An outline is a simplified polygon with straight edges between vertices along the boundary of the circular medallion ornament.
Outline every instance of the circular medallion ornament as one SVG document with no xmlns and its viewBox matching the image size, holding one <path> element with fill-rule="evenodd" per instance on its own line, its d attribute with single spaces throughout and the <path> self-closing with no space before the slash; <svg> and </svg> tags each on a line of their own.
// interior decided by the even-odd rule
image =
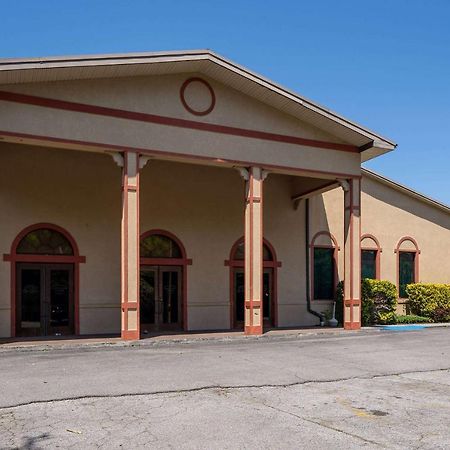
<svg viewBox="0 0 450 450">
<path fill-rule="evenodd" d="M 216 100 L 214 91 L 208 82 L 200 78 L 190 78 L 185 81 L 181 87 L 180 92 L 180 98 L 183 105 L 187 111 L 194 115 L 200 116 L 204 116 L 210 113 L 214 108 Z"/>
</svg>

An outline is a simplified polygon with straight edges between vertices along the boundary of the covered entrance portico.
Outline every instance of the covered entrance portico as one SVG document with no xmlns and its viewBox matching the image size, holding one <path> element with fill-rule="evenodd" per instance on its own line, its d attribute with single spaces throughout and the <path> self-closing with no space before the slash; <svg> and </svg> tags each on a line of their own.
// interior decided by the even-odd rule
<svg viewBox="0 0 450 450">
<path fill-rule="evenodd" d="M 144 241 L 139 239 L 139 167 L 143 168 L 148 158 L 135 152 L 124 152 L 113 157 L 123 167 L 122 240 L 122 338 L 127 339 L 139 339 L 142 332 L 187 328 L 187 300 L 185 296 L 187 279 L 186 265 L 193 263 L 187 257 L 183 245 L 175 236 L 168 234 L 163 257 L 144 256 L 148 250 L 143 244 L 147 238 L 153 238 L 152 233 L 146 233 Z M 224 263 L 230 267 L 230 328 L 243 327 L 245 334 L 262 334 L 264 327 L 278 326 L 278 306 L 276 301 L 277 269 L 281 264 L 277 259 L 274 249 L 263 236 L 263 184 L 270 172 L 260 167 L 231 166 L 239 172 L 244 181 L 244 236 L 234 244 L 229 259 Z M 340 183 L 345 192 L 343 210 L 346 230 L 344 252 L 347 279 L 344 283 L 346 298 L 344 304 L 344 328 L 358 329 L 360 325 L 360 262 L 359 249 L 360 243 L 359 222 L 360 180 L 356 177 L 343 180 L 334 180 L 311 178 L 312 186 L 319 180 L 323 183 L 311 190 L 309 183 L 306 192 L 290 196 L 294 206 L 300 200 Z M 300 177 L 301 183 L 293 183 L 297 190 L 308 177 Z M 139 253 L 141 264 L 136 263 Z M 155 245 L 151 239 L 148 246 Z M 157 239 L 165 238 L 156 234 Z"/>
<path fill-rule="evenodd" d="M 80 280 L 78 264 L 86 261 L 78 253 L 53 255 L 48 249 L 38 259 L 35 253 L 22 257 L 12 248 L 4 257 L 11 272 L 34 287 L 27 290 L 11 277 L 11 299 L 0 301 L 10 313 L 10 333 L 16 335 L 17 297 L 41 307 L 30 312 L 30 321 L 40 333 L 90 332 L 104 320 L 108 325 L 101 329 L 115 329 L 115 320 L 120 316 L 122 339 L 139 339 L 142 333 L 162 330 L 227 329 L 243 326 L 246 334 L 261 334 L 265 326 L 283 326 L 307 324 L 311 298 L 306 275 L 305 216 L 303 200 L 340 185 L 344 190 L 342 247 L 344 290 L 344 328 L 360 328 L 360 158 L 369 158 L 389 150 L 393 146 L 372 133 L 289 92 L 212 53 L 205 51 L 167 54 L 148 54 L 117 58 L 112 56 L 41 61 L 37 64 L 12 61 L 0 69 L 0 150 L 12 171 L 26 165 L 30 180 L 39 164 L 38 151 L 54 162 L 48 177 L 35 178 L 48 192 L 19 211 L 6 202 L 5 209 L 12 216 L 4 239 L 10 243 L 21 229 L 36 223 L 62 224 L 74 236 L 87 260 Z M 59 329 L 48 326 L 48 301 L 52 276 L 60 288 L 55 308 L 64 312 Z M 25 178 L 19 183 L 11 174 L 2 188 L 30 200 L 34 189 Z M 73 158 L 73 168 L 59 179 L 58 166 Z M 69 209 L 61 196 L 65 191 L 83 214 Z M 120 271 L 120 314 L 115 294 Z M 45 264 L 28 273 L 30 263 Z M 61 159 L 53 158 L 52 152 L 61 152 Z"/>
</svg>

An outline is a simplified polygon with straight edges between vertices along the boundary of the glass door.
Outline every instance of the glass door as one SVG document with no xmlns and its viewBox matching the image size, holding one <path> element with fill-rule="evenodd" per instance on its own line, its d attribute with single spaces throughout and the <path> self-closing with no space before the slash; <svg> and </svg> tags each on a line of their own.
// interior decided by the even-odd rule
<svg viewBox="0 0 450 450">
<path fill-rule="evenodd" d="M 159 315 L 157 298 L 158 294 L 158 267 L 147 266 L 145 267 L 141 267 L 140 276 L 140 319 L 142 332 L 149 332 L 157 329 L 157 323 L 156 316 Z"/>
<path fill-rule="evenodd" d="M 273 325 L 272 314 L 272 298 L 273 292 L 272 294 L 273 286 L 273 272 L 271 268 L 265 268 L 263 274 L 263 311 L 264 325 L 269 327 Z"/>
<path fill-rule="evenodd" d="M 238 328 L 242 328 L 244 325 L 244 318 L 245 310 L 244 312 L 245 296 L 245 286 L 244 269 L 238 268 L 234 270 L 234 297 L 235 311 L 235 326 Z"/>
<path fill-rule="evenodd" d="M 17 277 L 16 316 L 16 336 L 39 336 L 43 335 L 45 330 L 42 318 L 44 306 L 44 297 L 45 273 L 42 266 L 30 264 L 18 264 L 17 271 Z"/>
<path fill-rule="evenodd" d="M 140 307 L 141 329 L 143 333 L 165 330 L 176 330 L 181 328 L 182 316 L 182 271 L 180 267 L 176 266 L 141 266 L 140 283 Z"/>
<path fill-rule="evenodd" d="M 181 268 L 166 266 L 164 267 L 160 267 L 160 312 L 159 323 L 161 329 L 175 329 L 180 328 L 182 311 L 181 310 Z"/>
<path fill-rule="evenodd" d="M 63 265 L 46 265 L 45 270 L 46 281 L 45 285 L 44 312 L 45 334 L 50 335 L 69 335 L 74 334 L 74 302 L 73 293 L 74 289 L 73 282 L 73 266 Z"/>
<path fill-rule="evenodd" d="M 74 333 L 73 269 L 73 265 L 67 264 L 56 265 L 50 264 L 33 264 L 18 264 L 17 268 L 16 305 L 16 335 L 23 336 L 69 335 Z"/>
<path fill-rule="evenodd" d="M 240 268 L 236 268 L 234 271 L 234 292 L 235 326 L 238 328 L 242 328 L 244 324 L 244 318 L 245 310 L 244 312 L 245 296 L 245 284 L 244 269 Z M 273 270 L 270 268 L 265 268 L 263 274 L 263 310 L 264 326 L 273 326 L 272 314 L 273 278 Z"/>
</svg>

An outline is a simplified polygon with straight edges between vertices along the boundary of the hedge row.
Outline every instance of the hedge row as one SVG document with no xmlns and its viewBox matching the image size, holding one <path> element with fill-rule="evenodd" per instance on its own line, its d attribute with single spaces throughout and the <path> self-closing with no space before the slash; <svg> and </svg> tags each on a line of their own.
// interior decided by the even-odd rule
<svg viewBox="0 0 450 450">
<path fill-rule="evenodd" d="M 414 284 L 409 284 L 406 288 L 409 301 L 409 305 L 412 313 L 429 318 L 430 319 L 435 322 L 450 322 L 450 284 L 445 284 L 416 283 Z"/>
<path fill-rule="evenodd" d="M 413 315 L 407 316 L 397 316 L 396 312 L 397 300 L 397 289 L 395 285 L 389 281 L 381 280 L 363 279 L 361 283 L 361 299 L 362 303 L 361 318 L 363 326 L 379 324 L 432 322 L 450 322 L 450 284 L 440 284 L 420 283 L 410 284 L 405 288 L 408 295 L 410 309 Z M 342 281 L 337 285 L 336 304 L 336 318 L 342 325 L 343 321 L 343 283 Z"/>
<path fill-rule="evenodd" d="M 383 280 L 363 279 L 361 283 L 361 297 L 362 305 L 361 318 L 363 326 L 378 324 L 396 323 L 397 290 L 395 285 L 388 281 Z M 337 287 L 336 310 L 336 318 L 342 325 L 343 321 L 343 282 L 340 282 Z"/>
</svg>

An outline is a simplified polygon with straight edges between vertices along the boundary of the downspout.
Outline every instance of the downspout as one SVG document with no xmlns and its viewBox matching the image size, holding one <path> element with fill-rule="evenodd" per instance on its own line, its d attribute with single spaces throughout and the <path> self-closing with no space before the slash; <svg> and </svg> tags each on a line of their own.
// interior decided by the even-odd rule
<svg viewBox="0 0 450 450">
<path fill-rule="evenodd" d="M 325 316 L 321 313 L 316 311 L 311 308 L 311 300 L 310 277 L 310 252 L 309 243 L 310 239 L 309 214 L 309 199 L 305 199 L 305 243 L 306 265 L 306 290 L 307 310 L 309 313 L 319 318 L 320 322 L 320 326 L 325 326 Z"/>
</svg>

